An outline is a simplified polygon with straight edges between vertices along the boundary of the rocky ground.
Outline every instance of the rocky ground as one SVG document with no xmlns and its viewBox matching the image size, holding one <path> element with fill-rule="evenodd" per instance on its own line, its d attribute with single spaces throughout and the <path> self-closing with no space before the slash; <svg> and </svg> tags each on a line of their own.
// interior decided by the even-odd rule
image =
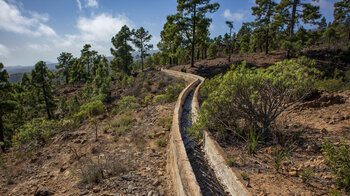
<svg viewBox="0 0 350 196">
<path fill-rule="evenodd" d="M 254 195 L 328 195 L 336 187 L 335 178 L 326 164 L 324 155 L 322 152 L 322 144 L 327 140 L 338 143 L 345 140 L 350 145 L 350 141 L 348 135 L 350 132 L 350 91 L 334 93 L 322 92 L 312 100 L 305 102 L 301 106 L 282 114 L 277 120 L 274 129 L 279 131 L 275 134 L 284 134 L 290 136 L 300 134 L 299 140 L 286 140 L 285 145 L 280 143 L 276 147 L 280 149 L 287 149 L 287 153 L 281 163 L 281 167 L 277 173 L 275 168 L 274 157 L 275 142 L 273 140 L 259 146 L 256 154 L 248 155 L 246 143 L 236 141 L 237 144 L 221 143 L 225 150 L 231 156 L 236 158 L 235 168 L 239 177 L 243 173 L 247 173 L 248 179 L 242 181 Z"/>
<path fill-rule="evenodd" d="M 169 132 L 168 128 L 161 127 L 158 123 L 161 118 L 172 116 L 174 104 L 170 104 L 151 106 L 134 111 L 130 114 L 136 119 L 131 130 L 120 136 L 116 135 L 115 131 L 111 130 L 101 130 L 107 123 L 119 119 L 118 115 L 110 119 L 104 120 L 99 126 L 98 141 L 95 141 L 94 131 L 92 127 L 85 125 L 77 130 L 64 132 L 58 134 L 47 144 L 43 148 L 34 149 L 24 154 L 14 151 L 5 155 L 2 159 L 0 174 L 1 178 L 0 185 L 0 195 L 46 195 L 50 194 L 61 195 L 115 195 L 119 192 L 119 195 L 171 195 L 171 184 L 166 173 L 166 147 L 161 147 L 156 144 L 158 138 L 168 139 Z M 104 177 L 100 182 L 83 183 L 82 175 L 89 176 L 97 168 L 102 168 Z"/>
<path fill-rule="evenodd" d="M 112 83 L 111 101 L 107 106 L 106 114 L 99 116 L 98 131 L 98 139 L 95 138 L 95 127 L 86 120 L 77 129 L 71 125 L 66 127 L 67 129 L 55 134 L 49 141 L 42 143 L 37 141 L 9 149 L 8 153 L 0 154 L 0 195 L 110 195 L 145 195 L 149 196 L 172 195 L 171 183 L 166 172 L 167 146 L 174 107 L 176 103 L 158 103 L 147 105 L 143 102 L 145 95 L 152 97 L 165 93 L 165 88 L 177 80 L 163 74 L 158 71 L 145 71 L 142 76 L 138 75 L 131 86 L 116 85 L 118 78 L 114 77 Z M 83 91 L 83 85 L 69 85 L 55 86 L 55 96 L 70 98 Z M 137 102 L 142 106 L 137 109 L 127 110 L 119 110 L 117 102 L 122 96 L 135 96 Z M 59 112 L 56 116 L 63 116 Z"/>
</svg>

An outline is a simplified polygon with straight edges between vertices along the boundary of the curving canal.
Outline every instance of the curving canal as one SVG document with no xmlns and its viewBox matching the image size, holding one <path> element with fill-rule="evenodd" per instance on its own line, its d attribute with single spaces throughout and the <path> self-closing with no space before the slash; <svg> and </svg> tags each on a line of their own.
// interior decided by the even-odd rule
<svg viewBox="0 0 350 196">
<path fill-rule="evenodd" d="M 194 94 L 194 89 L 187 97 L 183 107 L 183 111 L 181 119 L 181 133 L 184 143 L 187 154 L 192 167 L 201 190 L 203 196 L 224 196 L 228 195 L 222 186 L 219 182 L 213 170 L 210 166 L 206 158 L 205 159 L 205 154 L 203 150 L 201 145 L 196 143 L 187 131 L 187 127 L 188 128 L 192 127 L 192 120 L 191 116 L 192 106 L 192 102 Z"/>
</svg>

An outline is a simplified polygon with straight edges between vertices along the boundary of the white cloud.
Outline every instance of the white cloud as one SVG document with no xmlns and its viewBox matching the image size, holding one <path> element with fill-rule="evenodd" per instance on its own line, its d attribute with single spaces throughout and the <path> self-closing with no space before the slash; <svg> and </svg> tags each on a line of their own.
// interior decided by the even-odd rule
<svg viewBox="0 0 350 196">
<path fill-rule="evenodd" d="M 123 25 L 127 25 L 130 27 L 134 26 L 133 25 L 129 19 L 125 16 L 123 15 L 117 15 L 116 17 L 112 17 L 114 16 L 103 13 L 102 14 L 89 18 L 82 17 L 78 19 L 77 26 L 80 31 L 82 39 L 86 41 L 107 41 L 109 42 L 112 37 L 113 36 L 120 30 Z"/>
<path fill-rule="evenodd" d="M 47 14 L 42 15 L 35 12 L 29 12 L 32 17 L 27 17 L 22 14 L 19 9 L 15 5 L 9 4 L 3 0 L 0 0 L 0 29 L 11 32 L 23 34 L 27 34 L 37 36 L 45 35 L 48 36 L 55 36 L 56 34 L 54 30 L 50 27 L 44 24 L 49 18 Z"/>
<path fill-rule="evenodd" d="M 94 8 L 98 8 L 98 1 L 96 0 L 85 0 L 83 1 L 84 5 L 84 8 L 90 8 L 88 7 Z M 79 10 L 81 11 L 83 7 L 81 0 L 76 0 L 77 4 Z"/>
<path fill-rule="evenodd" d="M 243 20 L 245 15 L 243 15 L 245 14 L 241 12 L 231 13 L 232 12 L 228 9 L 226 9 L 223 14 L 224 18 L 228 20 L 239 22 Z"/>
<path fill-rule="evenodd" d="M 77 20 L 76 28 L 79 30 L 76 34 L 69 34 L 57 36 L 52 39 L 48 37 L 39 41 L 31 41 L 22 45 L 22 47 L 13 48 L 16 53 L 21 54 L 21 58 L 14 58 L 13 55 L 8 55 L 9 58 L 6 64 L 15 65 L 19 64 L 26 65 L 34 64 L 40 60 L 55 62 L 61 52 L 69 52 L 78 58 L 80 55 L 80 50 L 83 48 L 84 44 L 92 44 L 92 50 L 95 50 L 104 55 L 110 56 L 110 48 L 112 47 L 111 38 L 120 30 L 123 25 L 127 25 L 131 28 L 135 28 L 133 24 L 126 16 L 122 15 L 113 16 L 105 13 L 87 18 L 82 17 Z M 153 37 L 151 43 L 155 44 L 161 39 L 158 37 Z"/>
<path fill-rule="evenodd" d="M 0 55 L 1 57 L 5 57 L 9 55 L 10 54 L 10 50 L 4 45 L 0 44 Z"/>
<path fill-rule="evenodd" d="M 80 0 L 75 0 L 77 1 L 77 5 L 80 11 L 81 9 L 82 11 L 82 6 Z"/>
<path fill-rule="evenodd" d="M 86 7 L 93 7 L 97 8 L 98 7 L 98 3 L 97 0 L 85 0 L 86 2 Z"/>
</svg>

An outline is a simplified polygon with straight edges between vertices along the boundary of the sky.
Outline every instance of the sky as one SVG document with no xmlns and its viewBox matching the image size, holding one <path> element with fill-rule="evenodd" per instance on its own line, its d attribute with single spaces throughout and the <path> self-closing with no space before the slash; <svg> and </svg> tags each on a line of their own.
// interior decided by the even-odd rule
<svg viewBox="0 0 350 196">
<path fill-rule="evenodd" d="M 137 29 L 142 26 L 153 36 L 151 42 L 155 47 L 160 40 L 160 33 L 166 21 L 167 16 L 176 13 L 177 0 L 0 0 L 0 60 L 6 67 L 19 65 L 26 66 L 33 65 L 39 61 L 53 62 L 57 62 L 57 58 L 61 52 L 71 52 L 74 56 L 79 57 L 84 44 L 91 44 L 93 49 L 106 56 L 110 56 L 111 38 L 120 30 L 123 25 L 126 25 L 133 29 Z M 251 13 L 251 7 L 255 5 L 254 0 L 211 0 L 220 4 L 218 12 L 206 15 L 214 20 L 210 26 L 211 38 L 224 34 L 229 31 L 225 21 L 234 21 L 234 31 L 237 32 L 241 26 L 243 22 L 249 22 L 255 20 Z M 327 21 L 333 21 L 333 5 L 336 0 L 321 0 L 313 3 L 320 6 L 320 13 L 326 17 Z"/>
</svg>

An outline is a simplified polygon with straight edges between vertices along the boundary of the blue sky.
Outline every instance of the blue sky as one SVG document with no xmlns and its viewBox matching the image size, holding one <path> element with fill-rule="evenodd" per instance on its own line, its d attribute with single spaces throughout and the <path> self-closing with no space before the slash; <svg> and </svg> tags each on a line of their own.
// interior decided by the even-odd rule
<svg viewBox="0 0 350 196">
<path fill-rule="evenodd" d="M 111 39 L 120 29 L 125 24 L 132 28 L 138 28 L 142 26 L 153 35 L 152 43 L 155 45 L 160 41 L 160 33 L 168 15 L 176 13 L 177 0 L 0 0 L 0 62 L 3 62 L 5 66 L 26 65 L 32 65 L 41 60 L 51 62 L 55 62 L 61 52 L 71 52 L 75 56 L 79 56 L 82 48 L 85 43 L 91 44 L 93 49 L 106 56 L 110 56 Z M 228 31 L 225 21 L 230 20 L 234 21 L 235 31 L 238 31 L 242 23 L 251 21 L 255 18 L 251 16 L 251 7 L 255 5 L 254 0 L 247 0 L 243 1 L 233 0 L 211 0 L 220 4 L 220 8 L 216 13 L 207 15 L 214 20 L 210 28 L 212 37 L 222 34 Z M 327 19 L 327 21 L 333 20 L 333 5 L 336 0 L 320 0 L 316 4 L 320 6 L 321 12 Z"/>
</svg>

